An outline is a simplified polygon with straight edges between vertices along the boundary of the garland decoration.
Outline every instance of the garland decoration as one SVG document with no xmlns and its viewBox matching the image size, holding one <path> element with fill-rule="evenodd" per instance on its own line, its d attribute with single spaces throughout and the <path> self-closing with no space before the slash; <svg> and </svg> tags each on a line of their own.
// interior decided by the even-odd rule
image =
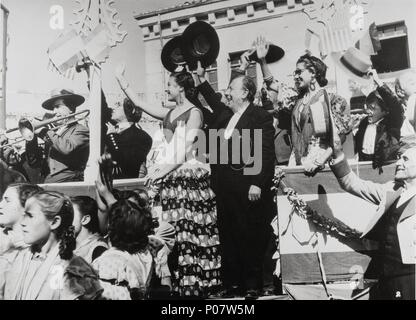
<svg viewBox="0 0 416 320">
<path fill-rule="evenodd" d="M 277 202 L 277 194 L 279 189 L 286 195 L 289 202 L 292 206 L 295 213 L 302 218 L 310 221 L 322 231 L 326 233 L 339 238 L 340 237 L 351 240 L 361 238 L 362 233 L 349 227 L 341 221 L 334 218 L 330 219 L 320 214 L 314 210 L 300 198 L 298 194 L 294 189 L 287 186 L 283 180 L 285 176 L 284 171 L 280 168 L 276 167 L 272 190 L 275 192 L 275 202 Z"/>
</svg>

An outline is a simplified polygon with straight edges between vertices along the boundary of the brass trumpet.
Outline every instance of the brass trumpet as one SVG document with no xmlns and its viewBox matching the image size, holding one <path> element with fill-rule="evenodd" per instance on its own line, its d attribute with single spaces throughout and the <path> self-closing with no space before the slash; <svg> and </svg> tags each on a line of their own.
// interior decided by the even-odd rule
<svg viewBox="0 0 416 320">
<path fill-rule="evenodd" d="M 51 119 L 35 123 L 27 118 L 21 118 L 18 123 L 18 127 L 10 129 L 5 132 L 7 134 L 18 131 L 20 132 L 22 138 L 15 141 L 2 146 L 0 146 L 0 150 L 7 147 L 26 141 L 32 141 L 35 137 L 35 132 L 37 129 L 51 125 L 56 122 L 62 121 L 82 114 L 86 114 L 81 117 L 68 122 L 58 126 L 51 128 L 52 131 L 56 131 L 65 126 L 70 125 L 86 118 L 87 118 L 90 112 L 89 110 L 85 110 L 75 113 L 69 115 Z"/>
</svg>

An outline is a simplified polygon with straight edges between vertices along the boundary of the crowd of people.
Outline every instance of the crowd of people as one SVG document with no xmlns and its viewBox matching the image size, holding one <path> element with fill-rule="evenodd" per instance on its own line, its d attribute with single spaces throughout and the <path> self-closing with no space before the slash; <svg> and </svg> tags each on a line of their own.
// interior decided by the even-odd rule
<svg viewBox="0 0 416 320">
<path fill-rule="evenodd" d="M 2 148 L 1 160 L 7 175 L 17 171 L 23 182 L 4 185 L 0 209 L 0 299 L 105 299 L 118 300 L 164 298 L 222 298 L 243 297 L 256 300 L 260 295 L 281 293 L 266 265 L 272 260 L 268 249 L 275 241 L 270 223 L 277 214 L 271 187 L 275 165 L 303 165 L 306 175 L 316 175 L 329 163 L 342 186 L 348 191 L 380 206 L 378 213 L 384 231 L 377 234 L 382 246 L 383 261 L 377 297 L 390 299 L 400 297 L 414 299 L 414 258 L 406 247 L 411 235 L 409 218 L 415 213 L 412 208 L 416 175 L 415 112 L 416 77 L 410 72 L 396 81 L 395 91 L 383 83 L 372 68 L 365 76 L 374 81 L 374 89 L 365 100 L 365 117 L 354 123 L 347 100 L 327 90 L 327 67 L 324 61 L 308 52 L 297 59 L 294 74 L 294 88 L 276 79 L 266 60 L 271 44 L 259 36 L 251 50 L 242 54 L 240 67 L 232 72 L 228 88 L 222 95 L 215 92 L 206 79 L 206 73 L 200 62 L 193 73 L 186 69 L 170 74 L 166 94 L 175 107 L 170 109 L 143 101 L 126 81 L 124 67 L 117 68 L 116 79 L 127 97 L 122 103 L 106 108 L 108 119 L 104 154 L 100 160 L 100 175 L 97 179 L 95 199 L 82 195 L 70 198 L 58 192 L 43 190 L 37 183 L 82 181 L 89 154 L 89 128 L 70 117 L 85 99 L 69 90 L 56 90 L 41 106 L 56 117 L 70 116 L 55 123 L 59 128 L 44 126 L 35 130 L 34 139 L 26 142 L 25 153 L 21 155 L 11 147 Z M 354 130 L 355 152 L 360 161 L 372 161 L 374 168 L 380 169 L 387 163 L 398 159 L 395 184 L 381 185 L 361 180 L 352 173 L 342 151 L 342 145 Z M 143 112 L 163 122 L 166 149 L 165 160 L 146 169 L 147 158 L 152 146 L 152 138 L 138 125 Z M 218 135 L 206 134 L 206 146 L 216 140 L 218 148 L 206 157 L 209 168 L 189 157 L 200 138 L 199 133 L 214 130 Z M 151 190 L 120 191 L 112 188 L 112 179 L 145 178 Z M 264 87 L 258 91 L 255 81 L 245 74 L 254 51 L 264 77 Z M 330 129 L 320 133 L 316 112 L 324 113 Z M 256 157 L 244 157 L 244 148 L 234 149 L 236 138 Z M 32 170 L 40 170 L 41 181 L 31 181 Z M 1 145 L 9 143 L 6 135 L 1 132 Z M 183 139 L 183 148 L 175 148 L 178 137 Z M 156 210 L 156 203 L 160 203 L 161 211 Z M 256 168 L 253 175 L 246 170 Z M 209 106 L 201 102 L 201 95 Z"/>
</svg>

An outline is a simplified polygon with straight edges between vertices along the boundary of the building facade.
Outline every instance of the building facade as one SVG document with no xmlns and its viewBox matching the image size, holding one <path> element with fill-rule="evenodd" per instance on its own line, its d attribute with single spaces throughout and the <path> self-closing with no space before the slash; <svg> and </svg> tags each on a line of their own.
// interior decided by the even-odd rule
<svg viewBox="0 0 416 320">
<path fill-rule="evenodd" d="M 413 66 L 412 58 L 416 53 L 416 24 L 412 14 L 416 8 L 416 3 L 411 0 L 313 0 L 200 0 L 185 3 L 175 7 L 140 14 L 135 17 L 142 31 L 145 55 L 146 98 L 155 102 L 163 100 L 168 74 L 161 64 L 160 56 L 163 45 L 173 37 L 181 34 L 188 25 L 197 20 L 202 20 L 211 24 L 217 31 L 221 46 L 219 55 L 215 64 L 209 68 L 208 79 L 215 89 L 222 90 L 227 88 L 232 68 L 237 67 L 239 63 L 239 56 L 245 51 L 251 48 L 253 41 L 260 35 L 264 36 L 271 42 L 285 49 L 285 57 L 277 63 L 271 65 L 272 71 L 276 78 L 291 84 L 293 71 L 297 60 L 307 48 L 315 55 L 321 55 L 328 67 L 329 88 L 348 99 L 358 93 L 351 89 L 350 79 L 338 69 L 336 62 L 337 54 L 354 44 L 363 37 L 372 23 L 376 24 L 381 42 L 382 50 L 373 59 L 373 63 L 383 78 L 392 79 L 400 72 Z M 258 86 L 262 85 L 262 76 L 258 66 L 254 63 L 247 72 L 256 79 Z"/>
</svg>

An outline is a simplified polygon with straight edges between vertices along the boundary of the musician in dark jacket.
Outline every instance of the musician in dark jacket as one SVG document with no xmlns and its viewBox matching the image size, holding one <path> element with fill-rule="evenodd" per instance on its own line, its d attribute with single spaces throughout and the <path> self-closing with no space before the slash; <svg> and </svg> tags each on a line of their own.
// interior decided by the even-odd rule
<svg viewBox="0 0 416 320">
<path fill-rule="evenodd" d="M 253 104 L 256 91 L 256 86 L 253 80 L 243 75 L 234 74 L 226 94 L 228 105 L 222 103 L 203 76 L 200 75 L 201 85 L 197 88 L 209 104 L 213 112 L 214 116 L 210 124 L 210 129 L 219 129 L 218 159 L 209 159 L 221 164 L 216 165 L 212 174 L 213 189 L 217 197 L 217 204 L 218 222 L 222 260 L 222 277 L 225 290 L 221 295 L 222 297 L 233 296 L 243 293 L 248 299 L 256 299 L 262 287 L 263 267 L 263 261 L 270 234 L 269 230 L 271 220 L 275 213 L 272 193 L 270 189 L 274 172 L 274 129 L 272 116 L 262 109 Z M 239 154 L 235 152 L 232 145 L 236 142 L 240 144 Z M 243 149 L 249 147 L 251 159 L 245 157 Z M 228 152 L 224 161 L 224 150 Z"/>
<path fill-rule="evenodd" d="M 146 174 L 146 158 L 151 149 L 153 141 L 149 134 L 140 128 L 139 123 L 142 115 L 142 111 L 133 105 L 130 100 L 126 98 L 122 105 L 117 105 L 112 108 L 111 119 L 116 125 L 107 124 L 108 130 L 106 140 L 106 145 L 108 150 L 111 154 L 116 163 L 115 179 L 120 179 L 144 177 Z"/>
<path fill-rule="evenodd" d="M 53 130 L 49 127 L 45 126 L 35 131 L 35 135 L 33 140 L 26 143 L 26 152 L 29 162 L 32 167 L 41 167 L 46 160 L 47 166 L 47 174 L 45 179 L 45 183 L 69 182 L 74 181 L 83 181 L 84 176 L 84 172 L 89 155 L 89 129 L 83 125 L 75 121 L 72 117 L 56 122 L 53 125 L 61 127 L 57 130 Z M 57 118 L 68 116 L 74 113 L 77 107 L 84 103 L 85 98 L 79 95 L 75 94 L 70 90 L 63 89 L 52 91 L 51 98 L 45 101 L 41 106 L 45 109 L 54 112 Z M 44 150 L 39 146 L 37 137 L 41 138 L 45 143 Z"/>
<path fill-rule="evenodd" d="M 375 78 L 375 81 L 378 85 L 377 89 L 369 94 L 366 100 L 366 111 L 368 116 L 361 121 L 359 128 L 355 136 L 355 150 L 359 157 L 359 161 L 373 161 L 373 168 L 380 168 L 384 165 L 386 161 L 392 160 L 396 160 L 404 117 L 404 110 L 398 98 L 388 86 Z"/>
</svg>

